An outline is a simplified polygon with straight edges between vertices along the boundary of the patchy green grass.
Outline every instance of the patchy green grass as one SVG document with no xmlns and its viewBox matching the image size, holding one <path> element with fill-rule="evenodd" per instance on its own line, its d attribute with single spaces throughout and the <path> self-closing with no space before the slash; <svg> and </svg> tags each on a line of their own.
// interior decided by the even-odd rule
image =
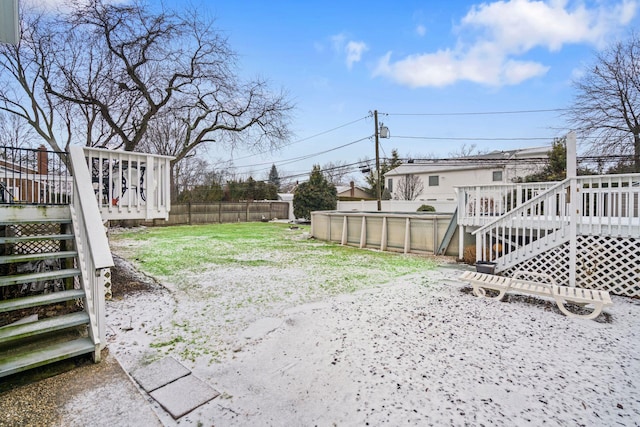
<svg viewBox="0 0 640 427">
<path fill-rule="evenodd" d="M 112 234 L 111 240 L 116 251 L 132 260 L 145 272 L 153 276 L 179 283 L 185 274 L 197 274 L 220 267 L 250 268 L 273 267 L 285 271 L 292 268 L 302 268 L 311 277 L 327 277 L 321 287 L 328 291 L 334 290 L 340 292 L 356 290 L 366 286 L 366 282 L 380 283 L 402 275 L 429 270 L 435 267 L 433 260 L 425 257 L 360 249 L 306 238 L 310 227 L 291 228 L 285 223 L 234 223 L 193 226 L 180 226 L 149 228 L 143 230 Z"/>
<path fill-rule="evenodd" d="M 176 354 L 185 360 L 203 360 L 214 363 L 232 353 L 238 334 L 254 321 L 263 317 L 278 316 L 285 308 L 332 296 L 399 281 L 401 276 L 417 273 L 426 273 L 437 265 L 429 257 L 366 250 L 309 239 L 309 227 L 290 228 L 288 224 L 276 223 L 237 223 L 194 226 L 179 226 L 112 232 L 110 239 L 113 251 L 135 263 L 139 269 L 169 286 L 174 292 L 176 306 L 169 321 L 165 319 L 151 330 L 152 339 L 151 350 L 163 354 Z"/>
</svg>

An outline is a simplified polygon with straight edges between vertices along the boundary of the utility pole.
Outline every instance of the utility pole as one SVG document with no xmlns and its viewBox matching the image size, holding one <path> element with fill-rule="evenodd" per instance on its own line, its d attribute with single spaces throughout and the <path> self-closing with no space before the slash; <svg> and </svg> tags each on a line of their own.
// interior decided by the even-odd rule
<svg viewBox="0 0 640 427">
<path fill-rule="evenodd" d="M 378 114 L 377 110 L 374 110 L 374 115 L 375 137 L 375 147 L 376 165 L 377 183 L 376 187 L 377 205 L 377 210 L 381 212 L 381 173 L 380 169 L 379 146 L 379 135 L 378 118 Z"/>
</svg>

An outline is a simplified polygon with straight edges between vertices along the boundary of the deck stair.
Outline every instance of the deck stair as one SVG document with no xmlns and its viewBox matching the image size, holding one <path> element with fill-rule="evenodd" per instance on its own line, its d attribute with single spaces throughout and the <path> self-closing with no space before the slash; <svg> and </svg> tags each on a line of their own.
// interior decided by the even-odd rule
<svg viewBox="0 0 640 427">
<path fill-rule="evenodd" d="M 27 215 L 12 215 L 8 218 L 0 216 L 0 378 L 64 359 L 87 354 L 99 359 L 99 343 L 91 332 L 92 314 L 88 312 L 87 295 L 83 287 L 82 272 L 78 265 L 78 254 L 69 205 L 43 207 L 41 215 L 33 215 L 34 209 Z"/>
<path fill-rule="evenodd" d="M 627 174 L 582 176 L 572 177 L 539 191 L 517 197 L 518 203 L 513 206 L 504 201 L 513 201 L 522 191 L 485 192 L 480 188 L 462 189 L 465 205 L 458 211 L 463 213 L 458 220 L 462 227 L 472 227 L 476 242 L 476 260 L 493 264 L 493 272 L 511 278 L 519 271 L 543 273 L 553 277 L 560 285 L 608 292 L 615 295 L 640 297 L 640 290 L 638 286 L 640 249 L 640 173 Z M 484 216 L 466 201 L 488 200 L 493 198 L 492 206 L 508 206 L 496 216 Z"/>
<path fill-rule="evenodd" d="M 516 266 L 525 259 L 530 259 L 567 243 L 569 239 L 569 229 L 570 217 L 568 213 L 567 193 L 570 186 L 570 182 L 566 181 L 557 184 L 483 226 L 472 233 L 478 236 L 477 243 L 477 253 L 487 260 L 496 263 L 496 272 L 504 271 Z"/>
</svg>

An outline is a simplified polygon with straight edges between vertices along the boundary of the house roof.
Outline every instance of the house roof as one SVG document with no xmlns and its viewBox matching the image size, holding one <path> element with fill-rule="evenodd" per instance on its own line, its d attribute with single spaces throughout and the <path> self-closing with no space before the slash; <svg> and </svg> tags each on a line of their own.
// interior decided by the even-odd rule
<svg viewBox="0 0 640 427">
<path fill-rule="evenodd" d="M 347 192 L 351 190 L 351 187 L 349 186 L 336 186 L 336 190 L 338 194 L 345 192 Z M 365 192 L 367 192 L 367 190 L 359 186 L 354 186 L 355 191 L 356 190 L 359 190 Z"/>
<path fill-rule="evenodd" d="M 527 159 L 543 157 L 548 157 L 549 146 L 520 149 L 510 150 L 498 150 L 488 153 L 457 158 L 432 160 L 424 160 L 411 163 L 404 163 L 385 174 L 385 176 L 395 176 L 399 175 L 432 173 L 448 171 L 473 170 L 482 169 L 494 169 L 510 163 L 517 159 Z"/>
</svg>

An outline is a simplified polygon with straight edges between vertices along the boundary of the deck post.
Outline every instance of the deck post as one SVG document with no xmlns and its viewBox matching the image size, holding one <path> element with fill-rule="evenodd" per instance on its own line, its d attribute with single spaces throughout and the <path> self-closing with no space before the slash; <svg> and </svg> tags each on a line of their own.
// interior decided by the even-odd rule
<svg viewBox="0 0 640 427">
<path fill-rule="evenodd" d="M 567 134 L 566 145 L 567 152 L 566 155 L 566 162 L 567 178 L 571 179 L 570 185 L 568 189 L 570 218 L 569 229 L 569 242 L 570 246 L 569 255 L 569 285 L 576 287 L 577 269 L 577 235 L 578 221 L 582 214 L 582 202 L 579 185 L 577 178 L 576 139 L 576 133 L 572 131 Z"/>
<path fill-rule="evenodd" d="M 575 177 L 570 179 L 572 180 L 568 189 L 570 199 L 569 202 L 569 254 L 569 286 L 576 286 L 577 269 L 577 236 L 578 220 L 581 216 L 582 205 L 579 185 L 577 180 Z"/>
</svg>

